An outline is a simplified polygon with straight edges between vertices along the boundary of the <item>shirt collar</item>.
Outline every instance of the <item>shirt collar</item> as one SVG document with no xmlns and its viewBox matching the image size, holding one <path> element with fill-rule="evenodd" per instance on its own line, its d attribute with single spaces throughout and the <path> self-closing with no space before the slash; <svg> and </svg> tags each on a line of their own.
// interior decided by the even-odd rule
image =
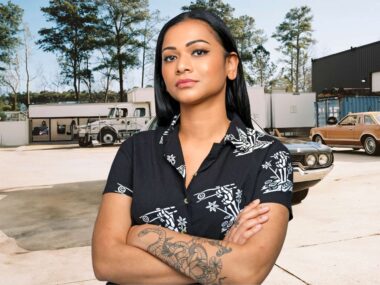
<svg viewBox="0 0 380 285">
<path fill-rule="evenodd" d="M 237 113 L 233 112 L 228 112 L 227 115 L 231 122 L 223 139 L 218 143 L 214 143 L 212 148 L 208 157 L 200 167 L 198 171 L 202 171 L 208 168 L 215 160 L 225 145 L 230 144 L 234 149 L 234 153 L 237 153 L 243 150 L 247 153 L 246 148 L 252 144 L 251 138 L 252 134 L 255 134 L 255 130 L 247 128 Z M 179 124 L 180 114 L 174 116 L 169 126 L 162 134 L 158 143 L 163 145 L 163 156 L 176 170 L 184 179 L 186 176 L 186 169 L 178 133 L 179 131 Z"/>
<path fill-rule="evenodd" d="M 231 143 L 237 138 L 246 135 L 253 129 L 248 129 L 237 113 L 228 111 L 227 116 L 231 121 L 226 133 L 226 134 L 220 143 L 224 144 L 229 143 L 236 148 L 236 144 Z M 180 114 L 176 114 L 173 118 L 169 126 L 163 133 L 160 138 L 159 143 L 165 145 L 170 140 L 173 135 L 178 135 L 179 124 L 180 118 Z"/>
</svg>

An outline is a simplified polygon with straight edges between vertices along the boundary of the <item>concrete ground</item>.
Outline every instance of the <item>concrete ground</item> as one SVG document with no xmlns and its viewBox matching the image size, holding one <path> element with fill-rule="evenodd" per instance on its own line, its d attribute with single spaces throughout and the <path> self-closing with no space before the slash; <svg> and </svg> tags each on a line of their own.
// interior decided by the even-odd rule
<svg viewBox="0 0 380 285">
<path fill-rule="evenodd" d="M 86 285 L 105 284 L 96 280 L 92 272 L 90 246 L 92 230 L 105 181 L 113 158 L 118 147 L 100 147 L 79 149 L 75 145 L 35 145 L 17 148 L 0 148 L 0 284 L 81 284 Z M 288 233 L 282 252 L 264 285 L 333 284 L 380 284 L 380 221 L 380 157 L 368 157 L 361 151 L 351 151 L 340 149 L 335 151 L 335 168 L 323 181 L 311 189 L 307 198 L 301 204 L 293 206 L 294 218 L 289 224 Z"/>
</svg>

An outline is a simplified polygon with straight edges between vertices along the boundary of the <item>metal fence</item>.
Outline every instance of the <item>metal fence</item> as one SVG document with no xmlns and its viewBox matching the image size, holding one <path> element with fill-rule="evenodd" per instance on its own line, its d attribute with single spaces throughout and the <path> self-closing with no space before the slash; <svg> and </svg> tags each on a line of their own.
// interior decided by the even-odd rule
<svg viewBox="0 0 380 285">
<path fill-rule="evenodd" d="M 27 113 L 23 112 L 15 111 L 6 111 L 4 112 L 0 112 L 0 121 L 26 121 L 28 117 Z"/>
</svg>

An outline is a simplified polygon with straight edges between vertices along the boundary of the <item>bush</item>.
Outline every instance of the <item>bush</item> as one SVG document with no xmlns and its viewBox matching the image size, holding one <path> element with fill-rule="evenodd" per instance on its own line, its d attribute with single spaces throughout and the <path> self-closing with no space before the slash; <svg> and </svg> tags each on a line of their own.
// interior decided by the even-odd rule
<svg viewBox="0 0 380 285">
<path fill-rule="evenodd" d="M 0 111 L 0 121 L 5 121 L 6 117 L 6 114 L 4 112 Z"/>
<path fill-rule="evenodd" d="M 2 111 L 12 111 L 12 106 L 8 105 L 4 105 L 2 109 L 4 110 Z"/>
</svg>

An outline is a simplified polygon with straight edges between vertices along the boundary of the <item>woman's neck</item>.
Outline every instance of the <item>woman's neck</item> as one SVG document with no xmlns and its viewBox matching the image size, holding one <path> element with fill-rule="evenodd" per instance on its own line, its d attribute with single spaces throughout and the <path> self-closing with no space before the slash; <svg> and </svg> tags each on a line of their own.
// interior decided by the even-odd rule
<svg viewBox="0 0 380 285">
<path fill-rule="evenodd" d="M 228 129 L 230 121 L 227 116 L 225 105 L 219 104 L 213 104 L 207 107 L 204 103 L 199 105 L 185 107 L 187 106 L 181 106 L 180 126 L 179 133 L 180 139 L 188 141 L 205 142 L 205 143 L 218 142 L 224 137 Z"/>
</svg>

